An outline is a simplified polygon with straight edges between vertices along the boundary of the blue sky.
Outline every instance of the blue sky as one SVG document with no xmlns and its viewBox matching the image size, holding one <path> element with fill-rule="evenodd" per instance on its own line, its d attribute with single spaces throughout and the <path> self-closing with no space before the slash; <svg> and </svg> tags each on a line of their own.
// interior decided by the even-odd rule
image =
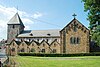
<svg viewBox="0 0 100 67">
<path fill-rule="evenodd" d="M 86 19 L 87 18 L 87 14 L 88 13 L 84 12 L 84 6 L 82 2 L 80 1 L 82 0 L 0 0 L 0 12 L 1 16 L 0 18 L 3 18 L 1 19 L 0 20 L 0 24 L 2 28 L 0 33 L 1 36 L 0 37 L 0 39 L 4 39 L 2 38 L 6 39 L 6 35 L 5 37 L 7 30 L 6 29 L 7 29 L 7 25 L 6 25 L 9 20 L 17 11 L 16 7 L 17 8 L 18 5 L 18 10 L 20 17 L 21 15 L 22 20 L 26 27 L 25 29 L 37 30 L 52 29 L 61 29 L 73 19 L 73 18 L 72 14 L 75 13 L 77 14 L 76 18 L 83 24 L 87 27 L 88 27 L 89 23 Z M 1 25 L 4 24 L 4 26 Z M 3 28 L 4 28 L 5 28 L 4 31 Z M 34 20 L 37 19 L 39 20 Z M 5 34 L 1 34 L 4 33 L 5 33 Z M 40 20 L 42 21 L 39 21 Z"/>
</svg>

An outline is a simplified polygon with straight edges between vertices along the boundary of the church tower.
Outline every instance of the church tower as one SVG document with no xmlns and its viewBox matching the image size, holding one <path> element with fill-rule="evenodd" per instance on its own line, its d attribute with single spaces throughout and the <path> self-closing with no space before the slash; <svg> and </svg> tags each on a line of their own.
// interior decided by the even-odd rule
<svg viewBox="0 0 100 67">
<path fill-rule="evenodd" d="M 8 44 L 14 39 L 18 36 L 17 35 L 24 31 L 24 25 L 21 19 L 20 18 L 19 14 L 17 12 L 10 20 L 7 25 L 8 25 L 7 36 L 7 40 Z"/>
</svg>

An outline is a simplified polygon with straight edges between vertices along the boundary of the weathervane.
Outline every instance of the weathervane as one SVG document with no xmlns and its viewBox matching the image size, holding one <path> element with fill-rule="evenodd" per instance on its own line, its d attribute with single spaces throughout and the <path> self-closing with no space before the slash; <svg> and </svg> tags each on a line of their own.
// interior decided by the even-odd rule
<svg viewBox="0 0 100 67">
<path fill-rule="evenodd" d="M 77 15 L 74 13 L 72 16 L 75 18 Z"/>
</svg>

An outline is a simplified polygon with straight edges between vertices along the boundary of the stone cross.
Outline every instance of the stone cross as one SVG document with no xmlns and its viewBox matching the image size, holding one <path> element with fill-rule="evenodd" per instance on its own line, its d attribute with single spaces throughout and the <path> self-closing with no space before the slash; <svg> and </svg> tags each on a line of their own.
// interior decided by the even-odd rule
<svg viewBox="0 0 100 67">
<path fill-rule="evenodd" d="M 75 18 L 77 15 L 74 13 L 72 16 Z"/>
</svg>

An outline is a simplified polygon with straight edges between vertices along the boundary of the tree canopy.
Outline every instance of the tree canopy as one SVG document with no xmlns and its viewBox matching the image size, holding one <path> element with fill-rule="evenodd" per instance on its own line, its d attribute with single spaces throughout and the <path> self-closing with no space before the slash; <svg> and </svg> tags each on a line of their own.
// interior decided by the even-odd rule
<svg viewBox="0 0 100 67">
<path fill-rule="evenodd" d="M 88 16 L 87 21 L 88 19 L 90 23 L 89 26 L 91 35 L 91 39 L 95 41 L 97 45 L 100 45 L 100 0 L 82 0 L 84 3 L 84 11 L 87 12 L 88 12 Z"/>
</svg>

